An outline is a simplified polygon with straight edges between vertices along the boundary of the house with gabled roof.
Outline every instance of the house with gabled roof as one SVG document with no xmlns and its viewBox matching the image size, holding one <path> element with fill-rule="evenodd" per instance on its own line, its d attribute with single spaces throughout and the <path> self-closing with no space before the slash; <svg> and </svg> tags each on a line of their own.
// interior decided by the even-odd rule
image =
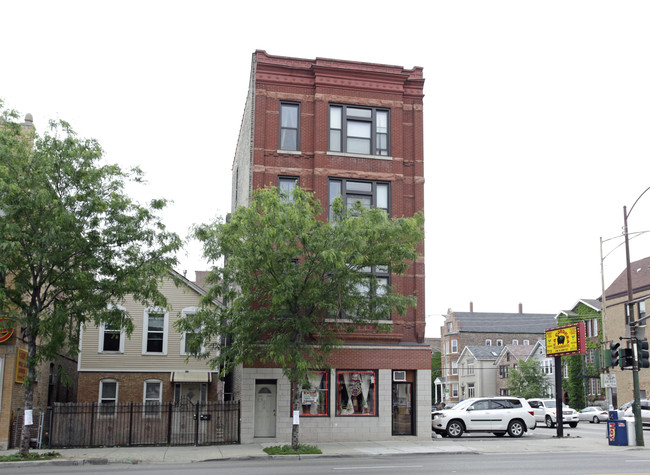
<svg viewBox="0 0 650 475">
<path fill-rule="evenodd" d="M 458 359 L 458 370 L 460 394 L 460 398 L 463 399 L 474 397 L 488 397 L 498 395 L 496 381 L 497 383 L 497 366 L 494 364 L 499 355 L 499 349 L 494 346 L 475 346 L 471 345 L 465 347 L 462 351 Z"/>
<path fill-rule="evenodd" d="M 512 344 L 510 345 L 506 345 L 502 348 L 500 353 L 494 363 L 497 369 L 497 387 L 498 395 L 504 396 L 510 394 L 508 387 L 508 379 L 510 371 L 517 369 L 522 361 L 526 361 L 533 351 L 534 345 L 520 345 Z M 512 395 L 517 396 L 517 394 Z"/>
<path fill-rule="evenodd" d="M 458 359 L 463 349 L 467 346 L 489 346 L 502 347 L 506 345 L 531 345 L 539 339 L 544 338 L 545 330 L 556 326 L 556 316 L 552 314 L 524 313 L 520 303 L 518 313 L 490 312 L 474 312 L 472 303 L 469 312 L 457 312 L 450 309 L 445 316 L 445 321 L 441 328 L 442 365 L 443 369 L 441 380 L 446 398 L 444 402 L 457 402 L 462 398 L 458 370 Z"/>
</svg>

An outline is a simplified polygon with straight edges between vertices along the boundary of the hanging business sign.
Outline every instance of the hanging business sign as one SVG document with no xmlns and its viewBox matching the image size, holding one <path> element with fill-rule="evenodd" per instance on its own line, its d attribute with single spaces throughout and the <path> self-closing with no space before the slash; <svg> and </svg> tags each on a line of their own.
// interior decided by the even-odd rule
<svg viewBox="0 0 650 475">
<path fill-rule="evenodd" d="M 16 363 L 15 382 L 20 384 L 24 383 L 27 373 L 27 363 L 28 353 L 25 349 L 17 348 L 16 359 Z"/>
<path fill-rule="evenodd" d="M 7 318 L 0 318 L 0 343 L 8 341 L 12 336 L 14 332 L 13 324 L 11 326 L 11 320 Z"/>
<path fill-rule="evenodd" d="M 546 352 L 546 356 L 549 357 L 569 355 L 580 354 L 586 353 L 585 326 L 584 322 L 579 323 L 545 330 Z"/>
</svg>

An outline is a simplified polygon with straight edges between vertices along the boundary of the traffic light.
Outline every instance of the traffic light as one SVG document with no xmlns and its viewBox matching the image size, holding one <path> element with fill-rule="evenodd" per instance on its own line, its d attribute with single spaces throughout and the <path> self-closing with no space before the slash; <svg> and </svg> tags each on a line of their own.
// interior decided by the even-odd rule
<svg viewBox="0 0 650 475">
<path fill-rule="evenodd" d="M 619 350 L 620 356 L 620 366 L 623 368 L 634 367 L 634 358 L 633 349 L 629 348 L 624 348 Z"/>
<path fill-rule="evenodd" d="M 639 363 L 639 368 L 650 368 L 650 355 L 648 342 L 647 338 L 642 340 L 637 340 L 638 344 L 637 347 L 638 351 Z"/>
<path fill-rule="evenodd" d="M 610 366 L 615 367 L 619 365 L 619 358 L 620 344 L 621 343 L 612 341 L 610 343 L 611 361 Z"/>
</svg>

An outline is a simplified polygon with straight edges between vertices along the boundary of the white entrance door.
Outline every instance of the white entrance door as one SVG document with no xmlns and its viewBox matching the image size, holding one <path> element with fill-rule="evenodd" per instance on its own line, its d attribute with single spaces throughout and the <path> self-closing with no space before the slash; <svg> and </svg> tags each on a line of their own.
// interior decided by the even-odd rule
<svg viewBox="0 0 650 475">
<path fill-rule="evenodd" d="M 254 437 L 275 437 L 276 433 L 276 384 L 256 384 L 255 389 L 256 395 L 255 400 L 254 433 Z"/>
</svg>

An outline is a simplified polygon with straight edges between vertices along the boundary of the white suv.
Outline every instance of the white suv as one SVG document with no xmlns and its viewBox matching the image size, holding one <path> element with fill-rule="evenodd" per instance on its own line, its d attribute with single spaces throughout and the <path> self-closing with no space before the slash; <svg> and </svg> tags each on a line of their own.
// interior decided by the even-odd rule
<svg viewBox="0 0 650 475">
<path fill-rule="evenodd" d="M 536 398 L 534 399 L 528 399 L 528 403 L 533 410 L 536 422 L 544 423 L 547 427 L 552 428 L 557 424 L 556 405 L 556 399 L 542 399 Z M 567 424 L 573 428 L 577 427 L 579 420 L 579 414 L 573 409 L 564 404 L 563 405 L 562 414 L 563 424 Z"/>
<path fill-rule="evenodd" d="M 432 413 L 432 428 L 434 432 L 445 437 L 459 437 L 465 432 L 491 432 L 498 436 L 503 436 L 506 432 L 512 437 L 520 437 L 527 431 L 535 428 L 535 421 L 532 410 L 524 398 L 505 396 L 503 397 L 471 398 L 460 402 L 451 409 Z"/>
</svg>

